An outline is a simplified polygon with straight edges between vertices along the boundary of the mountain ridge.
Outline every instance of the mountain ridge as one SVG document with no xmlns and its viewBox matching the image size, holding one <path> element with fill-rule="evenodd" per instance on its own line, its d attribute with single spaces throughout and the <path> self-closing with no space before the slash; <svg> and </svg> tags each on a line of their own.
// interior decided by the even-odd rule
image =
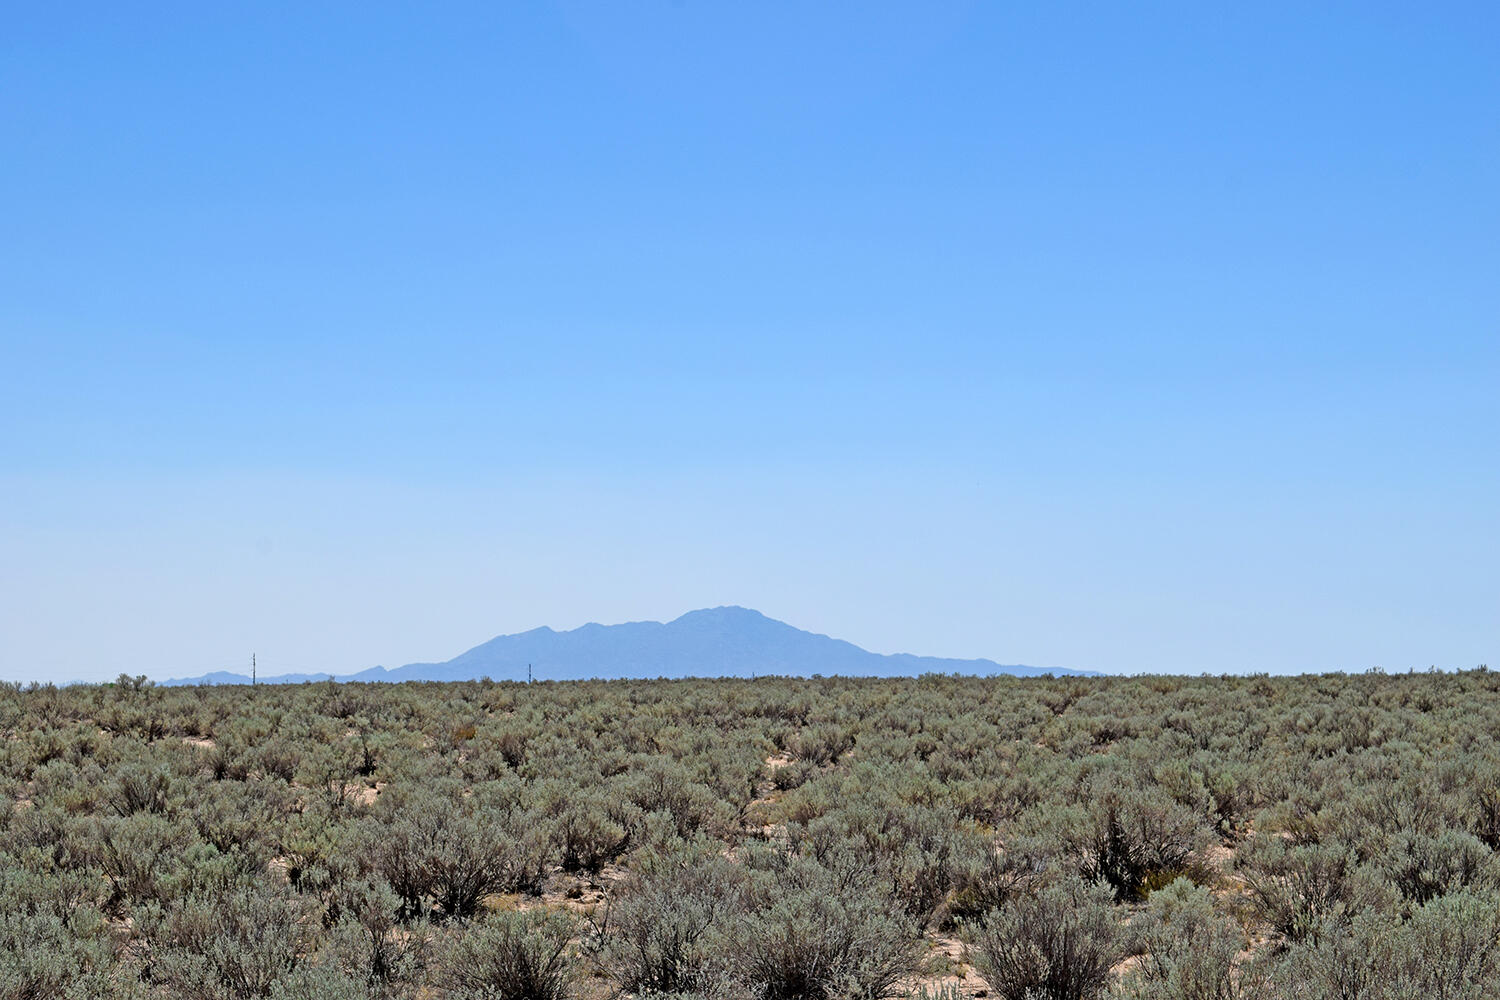
<svg viewBox="0 0 1500 1000">
<path fill-rule="evenodd" d="M 796 628 L 751 609 L 730 605 L 690 611 L 669 622 L 638 621 L 609 625 L 591 622 L 571 630 L 557 631 L 545 625 L 523 632 L 497 636 L 442 662 L 417 662 L 390 669 L 378 666 L 351 674 L 285 674 L 260 679 L 260 683 L 297 683 L 332 679 L 343 682 L 471 680 L 486 677 L 498 680 L 526 680 L 529 666 L 536 680 L 833 675 L 891 677 L 938 673 L 1027 676 L 1056 675 L 1095 676 L 1090 671 L 1000 663 L 985 658 L 965 659 L 873 653 L 847 641 Z M 250 683 L 251 677 L 223 670 L 195 677 L 166 680 L 165 685 Z"/>
</svg>

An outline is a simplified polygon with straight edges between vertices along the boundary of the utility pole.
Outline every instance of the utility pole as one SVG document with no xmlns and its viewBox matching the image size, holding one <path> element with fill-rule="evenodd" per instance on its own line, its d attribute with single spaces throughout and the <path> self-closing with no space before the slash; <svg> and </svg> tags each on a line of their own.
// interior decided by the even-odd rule
<svg viewBox="0 0 1500 1000">
<path fill-rule="evenodd" d="M 252 686 L 257 685 L 256 655 L 252 652 Z"/>
<path fill-rule="evenodd" d="M 532 683 L 532 665 L 528 662 L 528 685 Z"/>
</svg>

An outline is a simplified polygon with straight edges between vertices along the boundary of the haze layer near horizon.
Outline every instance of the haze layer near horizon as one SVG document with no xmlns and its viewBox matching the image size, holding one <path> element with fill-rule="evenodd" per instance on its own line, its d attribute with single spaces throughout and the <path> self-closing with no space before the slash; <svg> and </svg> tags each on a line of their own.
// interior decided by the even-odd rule
<svg viewBox="0 0 1500 1000">
<path fill-rule="evenodd" d="M 62 680 L 243 670 L 252 649 L 267 672 L 334 671 L 445 658 L 500 632 L 675 616 L 693 607 L 737 603 L 870 649 L 1130 672 L 1466 667 L 1494 660 L 1500 621 L 1496 503 L 1500 414 L 1500 145 L 1494 5 L 1049 6 L 1032 12 L 979 3 L 706 5 L 649 3 L 426 7 L 32 5 L 10 11 L 0 54 L 0 347 L 0 677 Z"/>
</svg>

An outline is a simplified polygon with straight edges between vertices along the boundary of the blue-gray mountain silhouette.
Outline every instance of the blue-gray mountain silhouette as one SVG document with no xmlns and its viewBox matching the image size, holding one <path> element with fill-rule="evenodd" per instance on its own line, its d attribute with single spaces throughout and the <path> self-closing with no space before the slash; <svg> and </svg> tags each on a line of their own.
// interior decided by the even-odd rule
<svg viewBox="0 0 1500 1000">
<path fill-rule="evenodd" d="M 634 622 L 607 626 L 593 623 L 562 633 L 545 626 L 522 633 L 498 636 L 443 663 L 415 663 L 392 669 L 376 667 L 352 675 L 292 674 L 263 678 L 262 683 L 288 683 L 332 679 L 344 681 L 443 681 L 476 679 L 525 680 L 529 664 L 536 680 L 615 678 L 745 677 L 769 675 L 914 676 L 929 673 L 1036 675 L 1087 675 L 1087 671 L 1000 664 L 987 659 L 967 660 L 869 652 L 849 642 L 804 631 L 746 608 L 732 606 L 692 611 L 668 623 Z M 198 678 L 166 681 L 170 684 L 218 684 L 249 683 L 249 676 L 218 671 Z"/>
</svg>

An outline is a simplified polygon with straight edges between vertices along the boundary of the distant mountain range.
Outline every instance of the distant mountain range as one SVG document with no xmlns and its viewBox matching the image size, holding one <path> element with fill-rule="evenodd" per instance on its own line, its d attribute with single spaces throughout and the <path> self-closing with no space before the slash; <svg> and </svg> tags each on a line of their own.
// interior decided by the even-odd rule
<svg viewBox="0 0 1500 1000">
<path fill-rule="evenodd" d="M 1031 676 L 1050 675 L 1097 676 L 1087 671 L 1002 664 L 986 659 L 955 659 L 869 652 L 851 643 L 804 631 L 746 608 L 728 606 L 690 612 L 670 622 L 634 622 L 615 625 L 588 624 L 562 633 L 545 626 L 522 633 L 499 636 L 442 663 L 415 663 L 392 669 L 379 666 L 351 675 L 291 674 L 259 678 L 261 683 L 297 683 L 332 679 L 342 681 L 447 681 L 479 679 L 526 680 L 529 666 L 536 680 L 558 680 L 618 678 L 745 677 L 767 675 L 915 676 L 928 673 Z M 220 671 L 193 678 L 168 680 L 165 685 L 250 684 L 250 676 Z"/>
</svg>

